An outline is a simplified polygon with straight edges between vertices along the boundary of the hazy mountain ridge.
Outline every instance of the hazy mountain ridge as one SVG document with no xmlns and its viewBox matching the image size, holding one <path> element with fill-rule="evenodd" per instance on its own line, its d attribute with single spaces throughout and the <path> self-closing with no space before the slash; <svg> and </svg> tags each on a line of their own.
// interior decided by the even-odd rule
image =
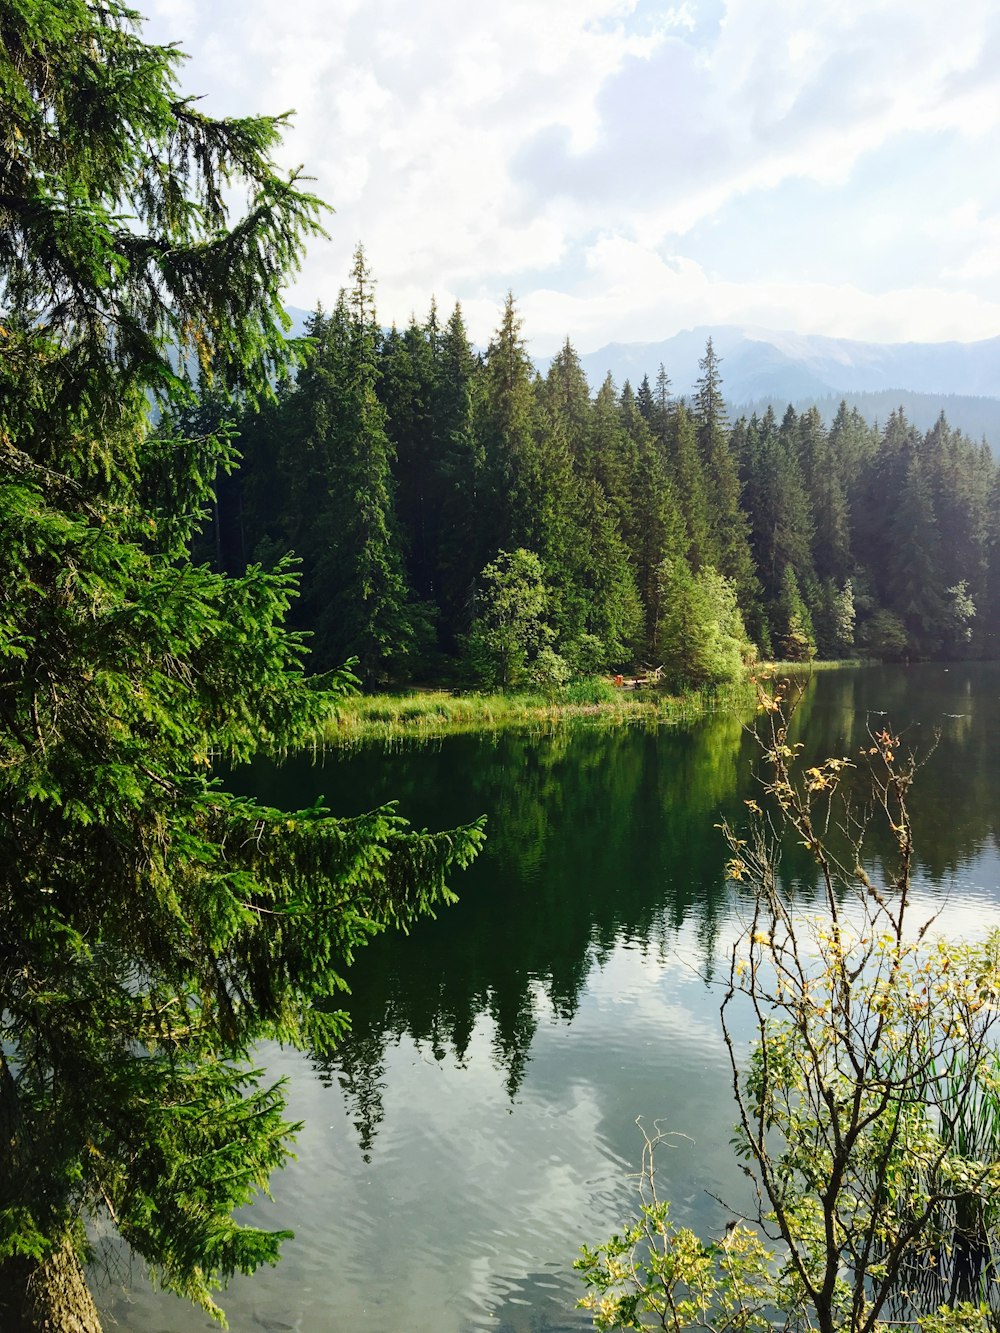
<svg viewBox="0 0 1000 1333">
<path fill-rule="evenodd" d="M 678 395 L 689 394 L 699 376 L 698 364 L 709 336 L 722 363 L 722 373 L 727 395 L 733 402 L 747 402 L 773 395 L 790 400 L 804 395 L 908 389 L 926 393 L 1000 398 L 1000 337 L 969 343 L 874 343 L 741 326 L 720 325 L 685 330 L 662 342 L 611 344 L 580 356 L 590 381 L 599 384 L 609 371 L 619 385 L 627 378 L 636 385 L 646 373 L 653 379 L 662 362 Z"/>
<path fill-rule="evenodd" d="M 949 341 L 937 343 L 877 343 L 745 326 L 703 325 L 655 342 L 611 343 L 579 357 L 591 387 L 595 392 L 609 372 L 619 389 L 627 379 L 636 388 L 646 374 L 653 383 L 661 364 L 665 367 L 674 397 L 690 396 L 700 373 L 698 364 L 710 336 L 721 363 L 723 388 L 732 416 L 764 412 L 769 405 L 781 416 L 789 402 L 799 412 L 815 404 L 829 423 L 843 399 L 870 421 L 883 421 L 900 405 L 917 428 L 928 430 L 943 410 L 950 424 L 977 440 L 985 436 L 1000 453 L 1000 337 L 968 343 Z M 308 311 L 289 307 L 294 336 L 303 334 Z M 544 375 L 552 357 L 535 357 L 535 365 Z"/>
<path fill-rule="evenodd" d="M 780 415 L 790 402 L 798 411 L 816 404 L 828 421 L 843 398 L 870 420 L 883 420 L 899 405 L 919 428 L 928 429 L 943 409 L 950 423 L 976 439 L 984 436 L 1000 448 L 1000 337 L 969 343 L 876 343 L 739 326 L 705 326 L 683 331 L 666 340 L 644 343 L 612 343 L 579 358 L 591 384 L 596 388 L 609 372 L 619 387 L 628 379 L 635 388 L 646 374 L 653 383 L 661 363 L 666 369 L 674 396 L 690 396 L 699 375 L 698 364 L 709 336 L 720 359 L 724 393 L 734 415 L 764 410 L 771 404 Z M 538 361 L 543 374 L 552 358 Z"/>
</svg>

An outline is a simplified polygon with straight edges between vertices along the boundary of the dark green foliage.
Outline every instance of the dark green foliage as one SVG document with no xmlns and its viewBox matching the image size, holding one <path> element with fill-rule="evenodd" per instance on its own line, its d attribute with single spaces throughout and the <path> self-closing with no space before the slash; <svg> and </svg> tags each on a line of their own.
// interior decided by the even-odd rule
<svg viewBox="0 0 1000 1333">
<path fill-rule="evenodd" d="M 439 340 L 433 409 L 434 455 L 440 479 L 441 506 L 435 582 L 441 614 L 442 646 L 454 652 L 458 636 L 468 628 L 474 579 L 481 565 L 478 489 L 483 477 L 483 458 L 475 430 L 475 407 L 477 394 L 476 365 L 466 334 L 460 307 L 456 306 Z"/>
<path fill-rule="evenodd" d="M 150 397 L 187 409 L 186 381 L 197 373 L 205 385 L 240 385 L 249 399 L 269 396 L 268 371 L 287 360 L 278 291 L 316 225 L 317 203 L 273 171 L 270 157 L 281 123 L 270 119 L 211 122 L 174 89 L 175 51 L 143 45 L 129 12 L 112 3 L 0 3 L 0 92 L 4 113 L 0 249 L 0 589 L 0 1324 L 26 1283 L 79 1236 L 79 1217 L 101 1211 L 170 1288 L 213 1310 L 212 1290 L 231 1275 L 274 1260 L 280 1238 L 233 1222 L 232 1209 L 248 1201 L 288 1151 L 280 1090 L 259 1081 L 250 1052 L 265 1037 L 311 1048 L 331 1042 L 344 1026 L 331 1001 L 355 949 L 387 925 L 404 925 L 449 898 L 444 874 L 473 855 L 481 833 L 414 834 L 390 807 L 344 821 L 317 807 L 290 815 L 231 796 L 209 776 L 213 755 L 238 759 L 305 740 L 330 702 L 302 676 L 303 641 L 283 627 L 296 582 L 288 562 L 230 577 L 189 560 L 188 546 L 219 497 L 219 477 L 236 463 L 228 432 L 206 418 L 194 439 L 149 430 Z M 229 217 L 227 181 L 249 186 L 249 210 Z M 358 371 L 367 410 L 371 381 Z"/>
<path fill-rule="evenodd" d="M 376 392 L 379 375 L 377 352 L 378 330 L 370 275 L 361 248 L 356 252 L 350 292 L 343 290 L 330 317 L 317 312 L 309 326 L 313 344 L 290 400 L 290 428 L 282 453 L 287 501 L 283 524 L 286 541 L 303 559 L 302 603 L 297 612 L 298 623 L 312 631 L 313 665 L 326 670 L 349 657 L 357 657 L 361 676 L 367 683 L 402 673 L 407 656 L 415 649 L 415 620 L 404 574 L 396 518 L 392 469 L 395 453 L 388 435 L 386 411 Z"/>
<path fill-rule="evenodd" d="M 778 626 L 776 605 L 781 596 L 785 569 L 790 567 L 800 578 L 809 579 L 812 574 L 811 548 L 813 533 L 812 514 L 799 460 L 797 421 L 790 408 L 780 431 L 770 410 L 760 422 L 755 416 L 748 424 L 737 426 L 742 434 L 742 468 L 745 479 L 744 500 L 750 521 L 751 543 L 766 605 L 771 613 L 771 632 L 780 639 L 785 626 Z"/>
<path fill-rule="evenodd" d="M 899 492 L 887 525 L 887 558 L 884 586 L 889 606 L 901 617 L 910 635 L 915 653 L 938 648 L 945 610 L 940 541 L 929 486 L 920 460 L 914 452 L 908 457 Z"/>
<path fill-rule="evenodd" d="M 817 408 L 812 408 L 798 420 L 799 444 L 797 455 L 808 496 L 812 533 L 812 564 L 819 579 L 845 579 L 851 570 L 851 540 L 848 497 L 848 480 L 851 469 L 851 459 L 837 449 L 835 432 L 826 432 Z M 796 569 L 803 570 L 803 566 L 796 561 Z"/>
<path fill-rule="evenodd" d="M 781 659 L 787 661 L 806 661 L 816 656 L 816 640 L 811 616 L 801 596 L 793 567 L 788 563 L 784 568 L 776 617 L 777 636 L 775 640 L 775 648 Z"/>
<path fill-rule="evenodd" d="M 693 407 L 672 400 L 666 371 L 617 397 L 609 379 L 592 398 L 576 352 L 567 340 L 542 380 L 533 374 L 512 296 L 483 363 L 471 353 L 458 310 L 442 331 L 433 308 L 427 323 L 379 339 L 375 385 L 383 411 L 362 433 L 372 451 L 363 466 L 346 467 L 353 449 L 339 444 L 320 472 L 304 450 L 303 406 L 316 397 L 317 350 L 295 389 L 279 388 L 279 404 L 239 423 L 247 459 L 237 479 L 221 478 L 212 497 L 221 530 L 207 550 L 230 569 L 237 544 L 272 561 L 291 546 L 305 557 L 306 596 L 300 624 L 319 630 L 339 577 L 350 587 L 351 551 L 364 545 L 359 536 L 327 552 L 323 595 L 309 606 L 316 546 L 337 525 L 317 518 L 316 503 L 336 470 L 350 510 L 380 514 L 374 550 L 386 555 L 379 595 L 386 628 L 372 656 L 392 652 L 366 674 L 447 673 L 471 625 L 477 573 L 502 549 L 532 549 L 545 564 L 552 627 L 567 661 L 593 670 L 654 659 L 662 606 L 660 565 L 681 555 L 692 570 L 719 569 L 736 587 L 744 623 L 763 655 L 791 651 L 785 570 L 795 575 L 799 651 L 838 656 L 854 651 L 854 616 L 862 643 L 866 619 L 885 609 L 906 624 L 910 656 L 981 654 L 995 649 L 1000 587 L 994 463 L 986 447 L 973 444 L 941 419 L 924 438 L 896 411 L 880 434 L 842 404 L 828 432 L 817 409 L 726 423 L 719 360 L 709 346 Z M 328 394 L 326 430 L 335 441 L 352 415 L 348 397 Z M 402 559 L 422 601 L 411 603 L 389 576 Z M 402 650 L 437 631 L 437 655 Z M 283 528 L 267 513 L 280 501 L 287 519 Z M 329 331 L 343 315 L 339 308 L 316 327 Z"/>
<path fill-rule="evenodd" d="M 632 441 L 636 451 L 629 504 L 632 516 L 632 554 L 636 583 L 645 616 L 644 652 L 652 657 L 661 611 L 659 569 L 665 559 L 682 556 L 686 548 L 685 527 L 664 453 L 655 440 L 632 392 L 627 383 L 620 404 L 622 426 Z"/>
<path fill-rule="evenodd" d="M 737 458 L 731 443 L 723 397 L 719 360 L 709 338 L 704 356 L 699 363 L 702 373 L 696 387 L 693 414 L 707 495 L 712 496 L 708 506 L 708 547 L 703 562 L 714 566 L 733 583 L 742 608 L 748 610 L 756 599 L 758 586 L 749 544 L 749 529 L 745 512 L 741 506 L 741 487 Z"/>
<path fill-rule="evenodd" d="M 694 420 L 684 405 L 680 404 L 664 419 L 661 438 L 672 465 L 674 481 L 684 519 L 687 536 L 687 558 L 695 569 L 710 564 L 713 551 L 710 527 L 709 504 L 709 487 L 700 458 Z M 658 423 L 662 417 L 658 408 Z"/>
<path fill-rule="evenodd" d="M 923 438 L 896 412 L 879 434 L 843 405 L 828 432 L 816 410 L 725 423 L 718 357 L 708 348 L 694 408 L 672 400 L 666 371 L 617 397 L 609 379 L 592 399 L 577 354 L 567 341 L 543 381 L 533 374 L 512 297 L 483 363 L 472 355 L 458 310 L 443 331 L 433 310 L 426 324 L 390 333 L 380 344 L 375 382 L 384 414 L 366 434 L 370 444 L 383 443 L 338 486 L 360 513 L 370 498 L 384 519 L 377 545 L 398 571 L 402 558 L 424 601 L 384 595 L 392 657 L 379 670 L 446 672 L 471 624 L 476 574 L 503 548 L 535 551 L 545 566 L 552 626 L 566 660 L 597 669 L 654 659 L 662 607 L 659 566 L 680 554 L 694 571 L 719 568 L 736 587 L 744 623 L 763 655 L 790 650 L 784 571 L 791 568 L 806 626 L 801 650 L 836 656 L 854 651 L 853 616 L 862 642 L 865 620 L 883 608 L 906 623 L 909 655 L 981 654 L 994 646 L 1000 588 L 994 465 L 990 453 L 940 422 Z M 296 389 L 279 388 L 279 404 L 239 423 L 247 457 L 236 487 L 224 478 L 213 492 L 223 529 L 212 551 L 224 562 L 236 538 L 271 561 L 291 546 L 307 560 L 302 627 L 322 628 L 323 606 L 308 606 L 313 543 L 334 526 L 315 517 L 323 483 L 308 454 L 300 451 L 303 405 L 315 398 L 316 350 Z M 425 640 L 433 636 L 436 618 L 438 657 L 400 656 L 422 620 Z M 329 554 L 327 575 L 345 574 L 352 558 L 347 549 Z M 281 496 L 288 521 L 283 529 L 259 518 Z M 331 418 L 331 439 L 342 431 L 351 411 L 338 409 Z M 352 451 L 339 446 L 323 467 L 341 467 Z M 324 339 L 344 312 L 321 317 Z"/>
</svg>

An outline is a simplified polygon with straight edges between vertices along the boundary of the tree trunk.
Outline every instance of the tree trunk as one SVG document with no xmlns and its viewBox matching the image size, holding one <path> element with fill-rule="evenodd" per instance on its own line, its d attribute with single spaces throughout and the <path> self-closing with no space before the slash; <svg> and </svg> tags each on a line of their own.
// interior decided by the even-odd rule
<svg viewBox="0 0 1000 1333">
<path fill-rule="evenodd" d="M 84 1272 L 71 1237 L 66 1235 L 59 1246 L 42 1262 L 18 1256 L 0 1264 L 0 1328 L 5 1333 L 101 1333 L 101 1325 L 98 1313 L 88 1288 Z"/>
<path fill-rule="evenodd" d="M 42 1261 L 21 1255 L 0 1261 L 0 1333 L 101 1333 L 100 1318 L 91 1297 L 74 1240 L 74 1224 L 69 1221 L 65 1230 L 52 1236 L 53 1249 Z M 31 1170 L 23 1146 L 32 1141 L 22 1120 L 15 1081 L 0 1049 L 0 1204 L 17 1206 L 30 1196 Z"/>
</svg>

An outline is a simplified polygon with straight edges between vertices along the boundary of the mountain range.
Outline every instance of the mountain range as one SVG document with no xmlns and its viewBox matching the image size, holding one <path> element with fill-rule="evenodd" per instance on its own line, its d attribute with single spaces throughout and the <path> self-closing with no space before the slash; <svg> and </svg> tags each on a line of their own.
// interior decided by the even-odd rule
<svg viewBox="0 0 1000 1333">
<path fill-rule="evenodd" d="M 919 429 L 928 430 L 943 410 L 950 424 L 977 440 L 985 437 L 1000 455 L 1000 337 L 973 342 L 877 343 L 735 325 L 706 325 L 682 331 L 660 342 L 610 343 L 579 356 L 590 385 L 595 391 L 609 373 L 620 388 L 627 379 L 636 388 L 647 374 L 652 384 L 662 363 L 675 397 L 690 397 L 700 373 L 698 364 L 709 338 L 720 361 L 723 389 L 732 417 L 761 413 L 770 405 L 780 416 L 790 403 L 799 412 L 815 404 L 829 422 L 843 399 L 869 420 L 883 421 L 899 406 Z M 289 308 L 295 334 L 303 332 L 307 311 Z M 552 358 L 535 358 L 536 367 L 544 375 Z"/>
<path fill-rule="evenodd" d="M 829 421 L 842 399 L 871 420 L 884 420 L 892 410 L 902 405 L 909 420 L 927 430 L 943 409 L 950 423 L 977 439 L 985 437 L 1000 451 L 1000 337 L 969 343 L 875 343 L 733 325 L 716 325 L 685 330 L 660 342 L 608 344 L 579 358 L 590 382 L 596 388 L 609 372 L 620 387 L 628 379 L 635 388 L 646 374 L 653 383 L 661 363 L 667 371 L 675 397 L 690 396 L 700 374 L 698 364 L 709 338 L 719 359 L 724 393 L 733 416 L 773 407 L 780 415 L 789 403 L 799 410 L 816 404 Z M 551 358 L 537 362 L 543 374 Z"/>
</svg>

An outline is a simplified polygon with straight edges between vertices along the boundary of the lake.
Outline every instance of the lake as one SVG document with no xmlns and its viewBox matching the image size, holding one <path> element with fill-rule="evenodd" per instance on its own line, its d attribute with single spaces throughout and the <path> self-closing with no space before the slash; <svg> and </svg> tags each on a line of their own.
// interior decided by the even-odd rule
<svg viewBox="0 0 1000 1333">
<path fill-rule="evenodd" d="M 720 819 L 742 820 L 744 800 L 757 794 L 754 741 L 742 716 L 714 715 L 683 731 L 574 726 L 543 735 L 458 736 L 425 746 L 331 754 L 324 763 L 259 764 L 236 780 L 268 803 L 302 807 L 322 793 L 337 813 L 353 813 L 394 798 L 416 826 L 445 827 L 488 813 L 490 838 L 477 864 L 454 880 L 461 902 L 404 937 L 384 937 L 365 950 L 351 974 L 352 1034 L 333 1061 L 267 1048 L 260 1056 L 272 1076 L 288 1078 L 290 1117 L 304 1121 L 295 1161 L 272 1180 L 273 1199 L 254 1206 L 255 1221 L 296 1231 L 279 1267 L 233 1283 L 221 1299 L 234 1330 L 366 1331 L 370 1333 L 557 1333 L 591 1326 L 574 1304 L 583 1289 L 571 1268 L 580 1244 L 601 1242 L 631 1214 L 642 1143 L 637 1116 L 683 1134 L 658 1156 L 658 1186 L 677 1219 L 716 1236 L 747 1194 L 729 1147 L 734 1115 L 729 1069 L 718 1028 L 719 985 L 746 901 L 724 879 Z M 1000 664 L 925 665 L 818 673 L 808 684 L 796 718 L 797 735 L 810 759 L 857 754 L 871 727 L 889 720 L 919 754 L 937 747 L 918 777 L 911 804 L 919 857 L 919 899 L 942 910 L 942 931 L 968 937 L 1000 923 L 998 759 Z M 137 1273 L 126 1290 L 106 1280 L 99 1292 L 107 1323 L 143 1333 L 184 1333 L 217 1326 L 172 1296 L 152 1292 Z M 789 889 L 808 903 L 813 890 L 807 862 L 789 852 L 781 866 Z"/>
</svg>

